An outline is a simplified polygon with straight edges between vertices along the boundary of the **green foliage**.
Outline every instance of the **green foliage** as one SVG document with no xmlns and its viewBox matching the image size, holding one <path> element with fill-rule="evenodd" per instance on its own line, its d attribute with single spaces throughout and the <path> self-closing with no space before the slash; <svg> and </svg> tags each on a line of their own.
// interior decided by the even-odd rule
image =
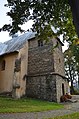
<svg viewBox="0 0 79 119">
<path fill-rule="evenodd" d="M 9 113 L 16 112 L 37 112 L 51 110 L 59 109 L 63 108 L 63 105 L 58 104 L 56 103 L 44 101 L 32 99 L 19 99 L 17 100 L 9 98 L 1 98 L 0 96 L 0 113 L 6 113 L 4 112 L 8 113 L 11 112 Z"/>
<path fill-rule="evenodd" d="M 23 32 L 25 30 L 21 29 L 21 26 L 20 25 L 24 24 L 26 22 L 31 19 L 34 21 L 33 28 L 32 30 L 34 31 L 38 31 L 36 32 L 42 35 L 40 36 L 49 37 L 49 31 L 51 35 L 51 27 L 50 27 L 51 25 L 55 28 L 57 32 L 56 34 L 52 34 L 52 35 L 56 35 L 63 34 L 67 41 L 68 39 L 69 41 L 69 37 L 73 37 L 75 34 L 74 25 L 73 27 L 72 21 L 72 17 L 70 9 L 68 2 L 68 0 L 63 0 L 65 1 L 61 0 L 60 1 L 58 0 L 7 0 L 8 3 L 4 6 L 9 7 L 10 7 L 10 11 L 6 14 L 12 19 L 12 23 L 7 25 L 7 24 L 2 27 L 1 30 L 8 30 L 10 32 L 10 36 L 11 35 L 19 31 Z M 47 35 L 46 33 L 47 30 Z"/>
<path fill-rule="evenodd" d="M 70 43 L 68 50 L 67 49 L 64 53 L 65 63 L 65 73 L 69 81 L 70 83 L 71 81 L 71 89 L 72 93 L 74 93 L 73 82 L 77 83 L 75 82 L 77 82 L 79 86 L 79 56 L 78 58 L 79 50 L 79 45 L 76 45 L 74 41 L 74 39 L 72 43 Z"/>
<path fill-rule="evenodd" d="M 79 56 L 78 58 L 79 50 L 79 45 L 73 45 L 72 48 L 73 55 L 75 58 L 76 63 L 76 67 L 79 74 Z"/>
<path fill-rule="evenodd" d="M 74 95 L 79 95 L 79 89 L 74 89 Z"/>
<path fill-rule="evenodd" d="M 69 80 L 70 81 L 71 81 L 75 80 L 76 76 L 75 78 L 76 67 L 76 63 L 75 58 L 73 54 L 71 49 L 69 49 L 64 52 L 65 64 L 65 69 L 66 75 Z"/>
</svg>

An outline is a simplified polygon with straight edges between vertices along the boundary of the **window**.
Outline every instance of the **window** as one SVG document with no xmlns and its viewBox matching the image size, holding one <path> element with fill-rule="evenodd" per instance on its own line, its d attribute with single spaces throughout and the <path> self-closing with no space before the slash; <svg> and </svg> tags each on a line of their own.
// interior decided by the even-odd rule
<svg viewBox="0 0 79 119">
<path fill-rule="evenodd" d="M 1 66 L 1 70 L 5 70 L 5 60 L 3 60 Z"/>
<path fill-rule="evenodd" d="M 59 59 L 59 63 L 61 63 L 60 57 Z"/>
<path fill-rule="evenodd" d="M 43 45 L 43 41 L 42 40 L 38 40 L 38 47 L 44 46 Z"/>
</svg>

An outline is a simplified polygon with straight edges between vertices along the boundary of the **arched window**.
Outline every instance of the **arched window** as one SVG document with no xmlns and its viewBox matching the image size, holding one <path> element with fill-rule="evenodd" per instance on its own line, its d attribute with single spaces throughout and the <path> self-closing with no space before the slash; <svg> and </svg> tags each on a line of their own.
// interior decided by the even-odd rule
<svg viewBox="0 0 79 119">
<path fill-rule="evenodd" d="M 5 70 L 5 60 L 2 61 L 1 70 Z"/>
</svg>

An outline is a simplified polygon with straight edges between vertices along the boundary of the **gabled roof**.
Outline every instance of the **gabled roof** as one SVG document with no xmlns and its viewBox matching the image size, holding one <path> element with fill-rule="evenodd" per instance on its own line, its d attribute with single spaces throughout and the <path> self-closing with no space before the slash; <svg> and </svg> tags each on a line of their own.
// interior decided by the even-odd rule
<svg viewBox="0 0 79 119">
<path fill-rule="evenodd" d="M 5 43 L 0 43 L 0 56 L 4 55 L 5 54 L 11 53 L 19 50 L 22 48 L 26 41 L 35 37 L 36 32 L 28 32 L 22 35 L 18 36 L 17 36 L 8 41 L 4 42 Z M 56 38 L 61 44 L 62 46 L 63 44 L 58 37 Z"/>
<path fill-rule="evenodd" d="M 11 53 L 12 52 L 17 51 L 22 48 L 25 42 L 30 39 L 34 38 L 36 33 L 34 32 L 28 32 L 20 36 L 15 37 L 10 40 L 3 43 L 0 43 L 0 56 L 7 53 Z"/>
</svg>

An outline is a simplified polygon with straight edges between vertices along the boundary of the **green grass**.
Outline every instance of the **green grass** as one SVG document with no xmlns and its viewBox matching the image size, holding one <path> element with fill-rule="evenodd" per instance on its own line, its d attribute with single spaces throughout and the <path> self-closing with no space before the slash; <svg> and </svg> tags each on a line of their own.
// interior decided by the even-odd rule
<svg viewBox="0 0 79 119">
<path fill-rule="evenodd" d="M 77 113 L 70 114 L 68 115 L 60 116 L 52 118 L 48 118 L 51 119 L 79 119 L 79 112 Z"/>
<path fill-rule="evenodd" d="M 63 105 L 51 102 L 44 101 L 33 99 L 27 99 L 29 98 L 25 99 L 21 99 L 15 100 L 11 98 L 8 98 L 0 97 L 0 113 L 7 113 L 22 112 L 37 112 L 41 111 L 54 110 L 60 109 L 64 107 Z"/>
</svg>

